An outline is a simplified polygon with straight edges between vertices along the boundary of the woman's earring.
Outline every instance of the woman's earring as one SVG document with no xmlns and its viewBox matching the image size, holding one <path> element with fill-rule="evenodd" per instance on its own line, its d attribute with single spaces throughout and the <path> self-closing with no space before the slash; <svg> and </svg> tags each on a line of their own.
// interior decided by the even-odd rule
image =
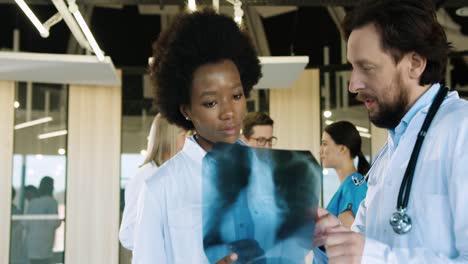
<svg viewBox="0 0 468 264">
<path fill-rule="evenodd" d="M 187 116 L 184 118 L 188 121 L 190 121 L 190 118 Z"/>
</svg>

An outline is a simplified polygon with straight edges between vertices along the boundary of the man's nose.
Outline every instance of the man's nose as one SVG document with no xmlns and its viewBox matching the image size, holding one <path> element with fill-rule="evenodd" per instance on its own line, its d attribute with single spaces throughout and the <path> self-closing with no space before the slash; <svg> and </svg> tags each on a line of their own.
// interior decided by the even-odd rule
<svg viewBox="0 0 468 264">
<path fill-rule="evenodd" d="M 353 71 L 351 74 L 351 76 L 348 89 L 352 93 L 358 93 L 361 89 L 365 88 L 365 85 L 363 81 L 359 78 L 357 74 Z"/>
</svg>

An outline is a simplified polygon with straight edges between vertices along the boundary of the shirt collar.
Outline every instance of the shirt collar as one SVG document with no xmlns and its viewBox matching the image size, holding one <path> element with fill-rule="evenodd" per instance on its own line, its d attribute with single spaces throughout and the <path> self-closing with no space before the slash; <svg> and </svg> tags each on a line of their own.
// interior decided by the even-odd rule
<svg viewBox="0 0 468 264">
<path fill-rule="evenodd" d="M 206 154 L 206 152 L 196 141 L 194 137 L 195 136 L 193 136 L 185 138 L 185 142 L 182 151 L 183 152 L 196 162 L 200 164 L 202 163 L 202 160 Z"/>
<path fill-rule="evenodd" d="M 393 129 L 389 129 L 389 136 L 393 142 L 395 147 L 398 145 L 399 140 L 404 133 L 409 124 L 416 114 L 424 108 L 426 108 L 430 106 L 439 89 L 440 85 L 439 83 L 434 84 L 424 93 L 421 96 L 407 112 L 402 119 L 398 125 Z"/>
<path fill-rule="evenodd" d="M 195 139 L 195 135 L 186 138 L 184 145 L 182 149 L 182 152 L 186 153 L 189 157 L 198 163 L 201 164 L 203 159 L 207 152 L 199 145 Z M 236 144 L 239 144 L 244 146 L 248 146 L 246 143 L 239 139 L 236 142 Z"/>
</svg>

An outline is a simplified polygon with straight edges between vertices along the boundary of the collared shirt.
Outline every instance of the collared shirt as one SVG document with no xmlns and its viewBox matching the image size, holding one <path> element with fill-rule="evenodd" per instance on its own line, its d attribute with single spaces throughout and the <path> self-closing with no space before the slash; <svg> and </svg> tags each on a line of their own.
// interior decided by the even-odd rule
<svg viewBox="0 0 468 264">
<path fill-rule="evenodd" d="M 202 160 L 206 153 L 195 141 L 193 137 L 186 139 L 182 150 L 172 158 L 164 163 L 157 172 L 145 181 L 142 192 L 143 192 L 138 215 L 137 224 L 135 228 L 135 235 L 133 257 L 133 264 L 168 263 L 209 263 L 204 253 L 202 235 L 201 184 L 201 170 Z"/>
<path fill-rule="evenodd" d="M 158 167 L 154 162 L 150 162 L 140 167 L 137 173 L 127 184 L 125 190 L 125 205 L 120 228 L 119 235 L 119 239 L 123 247 L 132 250 L 133 248 L 133 244 L 134 230 L 137 217 L 137 212 L 138 202 L 143 185 L 145 180 L 155 173 Z"/>
<path fill-rule="evenodd" d="M 408 125 L 415 115 L 419 112 L 425 107 L 427 107 L 431 104 L 437 93 L 440 87 L 440 84 L 435 84 L 429 89 L 420 97 L 403 117 L 399 124 L 393 129 L 389 129 L 388 132 L 389 135 L 388 146 L 390 152 L 389 155 L 392 155 L 399 143 L 401 138 L 406 131 Z"/>
<path fill-rule="evenodd" d="M 468 102 L 460 99 L 457 92 L 450 92 L 439 109 L 429 129 L 421 149 L 414 175 L 407 211 L 412 220 L 412 228 L 409 233 L 401 235 L 395 233 L 389 223 L 389 219 L 396 210 L 398 193 L 416 138 L 439 86 L 437 83 L 431 87 L 411 108 L 394 131 L 389 131 L 388 144 L 370 170 L 369 175 L 367 196 L 361 204 L 352 229 L 365 235 L 366 237 L 362 263 L 447 263 L 468 261 L 468 197 L 465 193 L 468 189 Z"/>
</svg>

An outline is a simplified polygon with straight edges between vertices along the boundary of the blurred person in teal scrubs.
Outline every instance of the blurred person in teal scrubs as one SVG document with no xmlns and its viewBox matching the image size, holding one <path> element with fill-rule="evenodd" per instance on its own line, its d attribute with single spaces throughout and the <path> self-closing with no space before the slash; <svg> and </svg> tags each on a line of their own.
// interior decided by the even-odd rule
<svg viewBox="0 0 468 264">
<path fill-rule="evenodd" d="M 336 169 L 341 185 L 331 200 L 327 207 L 328 211 L 340 219 L 344 226 L 350 228 L 353 222 L 361 201 L 365 198 L 367 190 L 367 183 L 358 186 L 353 183 L 353 176 L 359 180 L 366 174 L 370 166 L 363 154 L 361 148 L 362 143 L 360 135 L 356 128 L 352 123 L 345 121 L 340 121 L 331 124 L 326 127 L 322 135 L 322 142 L 320 148 L 320 157 L 323 167 Z M 358 156 L 358 165 L 356 169 L 354 163 L 354 159 Z"/>
</svg>

